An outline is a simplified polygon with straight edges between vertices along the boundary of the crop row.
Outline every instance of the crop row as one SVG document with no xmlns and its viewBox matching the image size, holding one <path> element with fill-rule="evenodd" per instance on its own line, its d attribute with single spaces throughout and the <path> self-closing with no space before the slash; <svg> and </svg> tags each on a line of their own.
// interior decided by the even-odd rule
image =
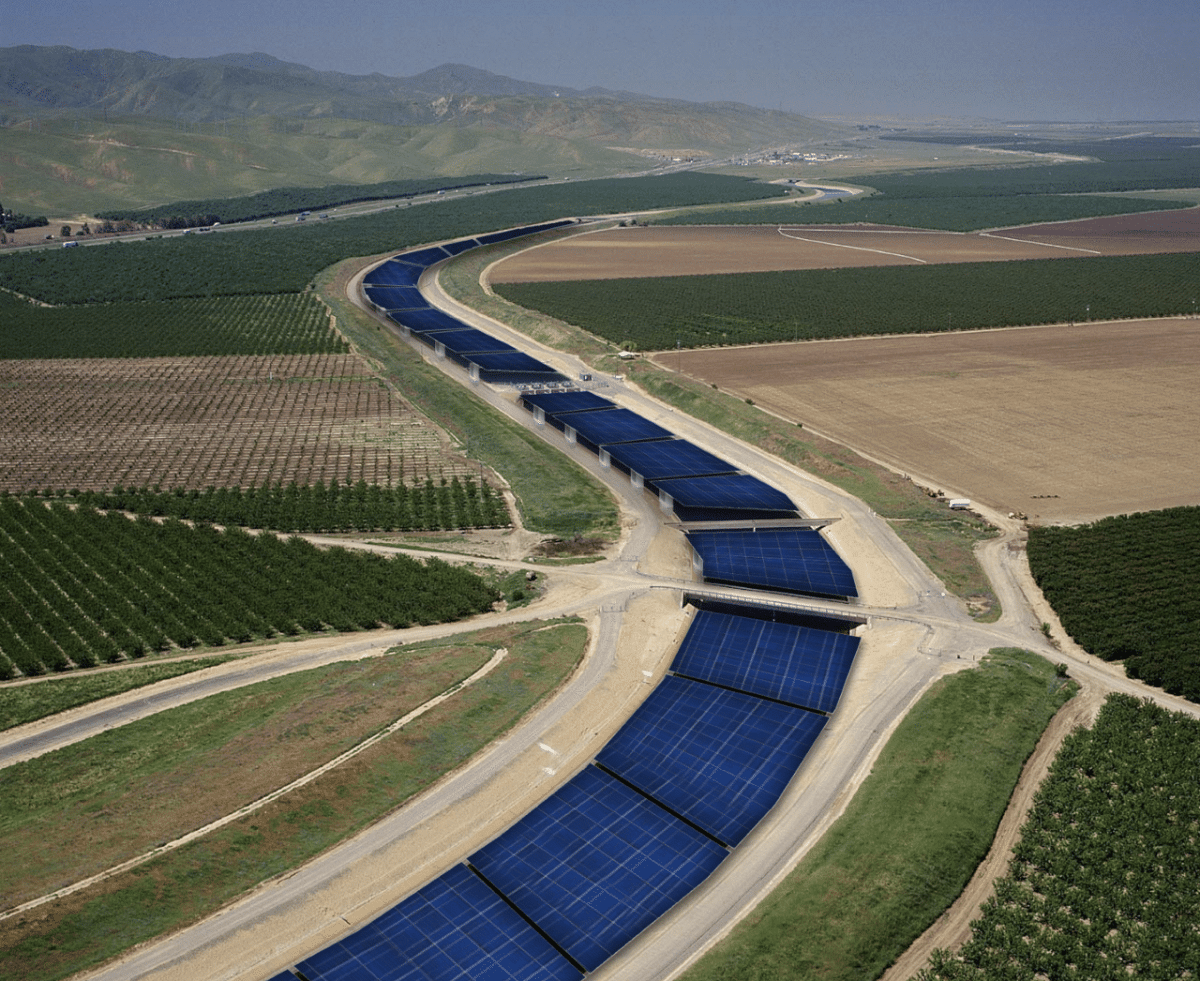
<svg viewBox="0 0 1200 981">
<path fill-rule="evenodd" d="M 328 309 L 312 294 L 302 293 L 141 302 L 104 303 L 70 307 L 46 307 L 0 291 L 0 359 L 99 358 L 130 358 L 325 353 L 346 352 L 347 345 L 334 329 Z"/>
<path fill-rule="evenodd" d="M 1194 915 L 1200 890 L 1200 797 L 1194 790 L 1195 774 L 1200 771 L 1200 721 L 1124 695 L 1114 694 L 1106 701 L 1093 728 L 1076 730 L 1064 743 L 1025 823 L 1007 877 L 996 881 L 994 897 L 985 902 L 982 918 L 972 924 L 972 937 L 957 954 L 937 951 L 921 981 L 980 981 L 1001 978 L 1173 979 L 1197 977 L 1200 968 L 1200 944 Z"/>
<path fill-rule="evenodd" d="M 130 519 L 119 513 L 1 497 L 0 510 L 0 674 L 11 677 L 16 669 L 27 675 L 143 655 L 151 650 L 221 644 L 332 628 L 342 631 L 446 622 L 487 610 L 497 596 L 477 575 L 436 559 L 422 561 L 339 549 L 319 550 L 300 538 L 282 539 L 268 533 L 253 536 L 235 527 L 221 532 L 208 525 L 190 526 L 176 520 Z"/>
<path fill-rule="evenodd" d="M 995 195 L 961 196 L 943 198 L 911 197 L 883 195 L 841 200 L 834 204 L 810 206 L 796 204 L 727 208 L 684 213 L 650 220 L 649 224 L 676 225 L 831 225 L 859 223 L 964 232 L 1187 207 L 1191 202 L 1115 197 L 1034 194 L 1009 196 Z"/>
<path fill-rule="evenodd" d="M 431 241 L 439 241 L 577 215 L 590 215 L 782 196 L 783 189 L 740 178 L 694 173 L 576 182 L 523 188 L 405 208 L 389 209 L 369 216 L 322 223 L 289 224 L 263 230 L 171 237 L 80 248 L 14 253 L 0 258 L 0 288 L 57 305 L 252 294 L 296 293 L 304 290 L 317 272 L 346 257 L 377 254 Z"/>
<path fill-rule="evenodd" d="M 257 486 L 267 483 L 315 484 L 319 480 L 412 485 L 471 472 L 468 462 L 445 452 L 444 439 L 426 418 L 382 384 L 357 355 L 292 355 L 263 357 L 0 361 L 0 488 L 18 492 L 49 487 L 99 490 L 159 483 L 164 487 Z"/>
<path fill-rule="evenodd" d="M 452 179 L 445 177 L 415 178 L 364 184 L 327 185 L 320 187 L 292 187 L 276 188 L 241 197 L 190 200 L 149 208 L 100 212 L 97 217 L 113 221 L 127 221 L 159 228 L 184 228 L 223 222 L 239 222 L 298 212 L 332 208 L 352 203 L 413 196 L 440 190 L 449 190 L 495 184 L 520 183 L 540 178 L 532 176 L 481 174 Z"/>
<path fill-rule="evenodd" d="M 79 491 L 68 495 L 73 502 L 103 510 L 119 510 L 145 515 L 292 532 L 405 531 L 509 526 L 510 520 L 504 498 L 485 483 L 455 476 L 436 485 L 431 478 L 416 487 L 368 485 L 365 481 L 342 485 L 335 477 L 327 487 L 322 480 L 313 485 L 277 484 L 245 488 L 172 489 L 116 487 L 112 492 Z"/>
<path fill-rule="evenodd" d="M 926 332 L 1075 321 L 1191 314 L 1194 308 L 1196 257 L 1190 253 L 841 269 L 561 282 L 495 284 L 496 291 L 512 302 L 584 328 L 623 347 L 650 350 L 856 336 Z"/>
<path fill-rule="evenodd" d="M 1194 701 L 1200 701 L 1200 640 L 1195 627 L 1200 621 L 1200 583 L 1195 575 L 1196 558 L 1200 553 L 1200 507 L 1184 507 L 1106 518 L 1086 526 L 1033 528 L 1029 536 L 1028 555 L 1034 578 L 1060 618 L 1066 631 L 1090 653 L 1108 660 L 1123 660 L 1128 674 Z"/>
</svg>

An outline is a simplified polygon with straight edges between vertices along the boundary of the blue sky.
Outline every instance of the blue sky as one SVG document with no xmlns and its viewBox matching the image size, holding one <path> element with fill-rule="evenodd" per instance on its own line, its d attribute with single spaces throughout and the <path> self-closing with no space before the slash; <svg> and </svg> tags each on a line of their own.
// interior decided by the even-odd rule
<svg viewBox="0 0 1200 981">
<path fill-rule="evenodd" d="M 598 86 L 697 101 L 729 100 L 814 115 L 970 116 L 1012 120 L 1047 119 L 1099 121 L 1200 118 L 1200 4 L 1192 0 L 957 0 L 796 0 L 790 3 L 717 0 L 591 0 L 587 3 L 501 0 L 320 2 L 313 0 L 197 0 L 185 6 L 158 0 L 57 0 L 53 3 L 0 0 L 0 46 L 31 44 L 152 51 L 174 57 L 260 51 L 317 68 L 360 74 L 410 75 L 451 61 L 526 80 L 579 88 Z"/>
</svg>

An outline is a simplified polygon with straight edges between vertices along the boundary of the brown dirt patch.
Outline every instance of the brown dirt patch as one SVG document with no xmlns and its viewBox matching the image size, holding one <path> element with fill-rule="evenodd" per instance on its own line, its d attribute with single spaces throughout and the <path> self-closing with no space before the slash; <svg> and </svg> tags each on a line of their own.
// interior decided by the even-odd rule
<svg viewBox="0 0 1200 981">
<path fill-rule="evenodd" d="M 387 485 L 475 472 L 466 460 L 448 454 L 444 436 L 427 419 L 382 386 L 361 357 L 350 355 L 0 361 L 0 489 L 15 491 L 48 488 L 109 490 L 116 485 L 137 486 L 159 483 L 164 487 L 259 486 L 266 482 L 312 484 L 334 478 Z"/>
<path fill-rule="evenodd" d="M 847 340 L 672 353 L 670 365 L 817 432 L 829 436 L 953 494 L 970 497 L 1003 512 L 1022 512 L 1043 523 L 1084 521 L 1104 515 L 1200 503 L 1194 476 L 1200 466 L 1200 402 L 1194 395 L 1200 364 L 1200 319 L 1174 319 Z"/>
<path fill-rule="evenodd" d="M 1200 208 L 1016 228 L 986 233 L 958 233 L 869 225 L 805 226 L 636 226 L 611 229 L 567 237 L 522 251 L 498 263 L 488 274 L 492 283 L 557 281 L 962 262 L 1179 252 L 1200 250 Z"/>
</svg>

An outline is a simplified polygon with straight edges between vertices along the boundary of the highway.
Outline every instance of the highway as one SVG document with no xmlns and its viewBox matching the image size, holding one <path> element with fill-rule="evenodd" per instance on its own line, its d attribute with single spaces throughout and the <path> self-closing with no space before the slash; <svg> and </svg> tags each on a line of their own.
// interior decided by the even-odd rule
<svg viewBox="0 0 1200 981">
<path fill-rule="evenodd" d="M 651 498 L 550 427 L 539 427 L 509 392 L 478 383 L 472 387 L 490 405 L 538 433 L 613 488 L 621 505 L 624 534 L 615 556 L 594 565 L 556 568 L 546 597 L 518 614 L 521 619 L 579 613 L 590 618 L 593 636 L 584 663 L 569 683 L 512 733 L 386 819 L 308 864 L 189 929 L 149 945 L 86 977 L 107 981 L 264 979 L 365 922 L 495 836 L 581 769 L 643 699 L 667 667 L 688 617 L 680 602 L 685 593 L 766 598 L 763 593 L 694 582 L 683 536 Z M 601 981 L 664 981 L 676 975 L 717 940 L 796 864 L 841 812 L 905 712 L 936 678 L 973 663 L 992 646 L 1021 646 L 1068 664 L 1072 676 L 1102 691 L 1129 690 L 1196 714 L 1200 708 L 1149 690 L 1067 644 L 1056 649 L 1039 628 L 1052 617 L 1035 608 L 1016 523 L 989 514 L 1003 533 L 981 553 L 1005 612 L 996 624 L 977 624 L 871 508 L 818 478 L 678 412 L 610 377 L 594 377 L 604 395 L 720 455 L 791 495 L 805 515 L 831 519 L 825 534 L 854 570 L 861 598 L 853 605 L 771 594 L 772 603 L 861 617 L 863 642 L 837 711 L 778 805 L 699 889 L 590 976 Z M 171 699 L 202 697 L 216 685 L 236 686 L 277 671 L 371 653 L 416 634 L 403 630 L 312 642 L 261 666 L 233 665 L 171 684 Z M 0 741 L 0 761 L 38 752 L 127 719 L 101 704 L 72 712 L 65 727 L 52 723 L 36 734 L 17 731 Z M 451 301 L 440 289 L 434 268 L 421 283 L 432 303 L 536 356 L 571 377 L 593 370 L 576 359 L 541 345 Z M 174 702 L 150 691 L 130 699 L 132 715 L 157 711 Z M 424 356 L 462 384 L 471 384 L 465 371 L 426 352 Z M 509 616 L 498 614 L 431 630 L 455 633 Z M 348 292 L 364 310 L 356 279 Z"/>
</svg>

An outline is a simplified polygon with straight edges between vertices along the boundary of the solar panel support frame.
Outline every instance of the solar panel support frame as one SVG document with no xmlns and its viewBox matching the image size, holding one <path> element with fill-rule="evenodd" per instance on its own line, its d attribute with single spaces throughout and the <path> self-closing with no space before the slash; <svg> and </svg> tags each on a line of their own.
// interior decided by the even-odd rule
<svg viewBox="0 0 1200 981">
<path fill-rule="evenodd" d="M 644 480 L 642 475 L 634 471 L 630 471 L 630 481 L 632 486 L 639 491 L 644 489 Z"/>
<path fill-rule="evenodd" d="M 611 466 L 611 457 L 608 451 L 601 446 L 598 456 L 601 467 L 607 469 Z"/>
<path fill-rule="evenodd" d="M 577 441 L 577 435 L 575 429 L 568 425 L 564 425 L 564 436 L 567 443 L 574 445 Z"/>
<path fill-rule="evenodd" d="M 659 496 L 660 509 L 666 514 L 672 513 L 674 506 L 674 499 L 671 494 L 660 489 L 658 492 Z"/>
</svg>

